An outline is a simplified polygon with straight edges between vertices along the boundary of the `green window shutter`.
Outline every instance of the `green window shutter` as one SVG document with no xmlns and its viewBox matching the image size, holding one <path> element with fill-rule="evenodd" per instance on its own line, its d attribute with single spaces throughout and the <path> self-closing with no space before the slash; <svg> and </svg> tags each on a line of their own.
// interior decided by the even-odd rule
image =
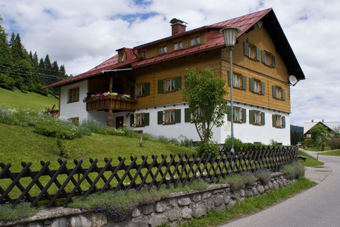
<svg viewBox="0 0 340 227">
<path fill-rule="evenodd" d="M 272 88 L 272 94 L 273 98 L 276 98 L 276 86 L 273 85 Z"/>
<path fill-rule="evenodd" d="M 231 121 L 231 107 L 228 107 L 228 116 L 227 117 L 228 121 Z"/>
<path fill-rule="evenodd" d="M 247 77 L 243 75 L 242 76 L 242 88 L 245 90 L 247 90 Z"/>
<path fill-rule="evenodd" d="M 163 93 L 163 80 L 158 80 L 158 93 Z"/>
<path fill-rule="evenodd" d="M 273 127 L 277 127 L 276 124 L 277 126 L 276 121 L 276 115 L 273 114 L 272 117 L 272 125 Z"/>
<path fill-rule="evenodd" d="M 228 73 L 228 85 L 231 86 L 231 74 L 229 70 Z"/>
<path fill-rule="evenodd" d="M 282 89 L 282 100 L 285 100 L 285 89 Z"/>
<path fill-rule="evenodd" d="M 272 67 L 275 67 L 275 56 L 273 54 L 272 59 Z"/>
<path fill-rule="evenodd" d="M 181 76 L 177 77 L 175 79 L 175 88 L 176 90 L 180 90 L 181 88 Z"/>
<path fill-rule="evenodd" d="M 249 44 L 246 42 L 244 42 L 244 55 L 248 57 L 249 57 Z"/>
<path fill-rule="evenodd" d="M 186 108 L 185 111 L 185 122 L 191 122 L 191 109 L 190 108 Z"/>
<path fill-rule="evenodd" d="M 263 50 L 261 50 L 261 61 L 264 65 L 265 63 L 265 56 L 266 58 L 265 51 Z"/>
<path fill-rule="evenodd" d="M 253 92 L 254 92 L 254 79 L 253 78 L 249 78 L 249 90 Z"/>
<path fill-rule="evenodd" d="M 265 112 L 261 112 L 261 125 L 265 125 Z"/>
<path fill-rule="evenodd" d="M 260 50 L 257 46 L 256 48 L 256 60 L 259 61 L 260 61 Z"/>
<path fill-rule="evenodd" d="M 261 82 L 261 94 L 264 95 L 265 95 L 265 83 L 263 82 Z"/>
<path fill-rule="evenodd" d="M 286 126 L 285 117 L 283 115 L 282 120 L 282 127 L 285 128 Z"/>
<path fill-rule="evenodd" d="M 181 109 L 176 109 L 175 112 L 175 123 L 180 123 L 181 121 Z"/>
<path fill-rule="evenodd" d="M 254 124 L 254 111 L 253 110 L 249 110 L 249 124 Z"/>
<path fill-rule="evenodd" d="M 144 113 L 144 125 L 147 126 L 149 125 L 149 113 Z"/>
<path fill-rule="evenodd" d="M 150 94 L 150 83 L 146 83 L 145 86 L 145 96 L 149 96 Z"/>
<path fill-rule="evenodd" d="M 158 124 L 163 124 L 163 111 L 158 111 Z"/>
<path fill-rule="evenodd" d="M 130 117 L 130 127 L 134 127 L 134 114 L 131 114 Z"/>
<path fill-rule="evenodd" d="M 242 122 L 245 123 L 246 123 L 246 109 L 242 109 Z"/>
<path fill-rule="evenodd" d="M 135 86 L 131 86 L 130 89 L 130 93 L 131 97 L 135 96 Z"/>
</svg>

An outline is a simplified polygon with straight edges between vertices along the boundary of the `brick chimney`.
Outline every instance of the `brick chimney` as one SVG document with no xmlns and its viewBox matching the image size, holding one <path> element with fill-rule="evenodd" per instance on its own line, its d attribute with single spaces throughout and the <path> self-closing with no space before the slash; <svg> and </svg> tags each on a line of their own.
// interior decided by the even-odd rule
<svg viewBox="0 0 340 227">
<path fill-rule="evenodd" d="M 173 18 L 170 22 L 172 29 L 172 35 L 176 35 L 182 33 L 186 31 L 186 25 L 187 23 L 183 21 L 176 18 Z"/>
</svg>

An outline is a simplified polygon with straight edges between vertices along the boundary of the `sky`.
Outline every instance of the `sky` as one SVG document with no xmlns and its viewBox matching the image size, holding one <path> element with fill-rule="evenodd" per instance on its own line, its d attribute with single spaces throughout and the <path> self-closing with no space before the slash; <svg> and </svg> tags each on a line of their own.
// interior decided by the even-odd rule
<svg viewBox="0 0 340 227">
<path fill-rule="evenodd" d="M 116 50 L 125 47 L 132 48 L 139 45 L 159 39 L 170 36 L 171 32 L 169 21 L 173 18 L 178 18 L 188 23 L 186 31 L 269 8 L 273 9 L 293 51 L 305 75 L 306 80 L 300 81 L 291 89 L 291 124 L 303 126 L 304 122 L 315 121 L 340 122 L 340 46 L 339 42 L 340 32 L 340 0 L 334 0 L 198 0 L 0 0 L 0 14 L 3 19 L 2 25 L 10 36 L 12 32 L 20 34 L 23 45 L 28 51 L 37 52 L 39 58 L 45 58 L 47 53 L 52 61 L 57 60 L 59 65 L 64 65 L 68 75 L 77 75 L 90 69 L 116 54 Z"/>
</svg>

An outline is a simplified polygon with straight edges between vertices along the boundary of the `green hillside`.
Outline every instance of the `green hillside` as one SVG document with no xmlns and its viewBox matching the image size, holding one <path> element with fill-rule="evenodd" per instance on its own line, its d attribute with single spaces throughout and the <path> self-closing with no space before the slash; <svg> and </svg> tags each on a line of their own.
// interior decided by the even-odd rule
<svg viewBox="0 0 340 227">
<path fill-rule="evenodd" d="M 12 91 L 1 88 L 0 89 L 0 106 L 3 106 L 10 109 L 26 110 L 28 109 L 35 110 L 39 111 L 46 110 L 46 108 L 50 108 L 54 105 L 58 106 L 59 101 L 55 98 L 50 96 L 45 96 L 32 92 L 22 93 L 22 92 L 18 90 Z"/>
</svg>

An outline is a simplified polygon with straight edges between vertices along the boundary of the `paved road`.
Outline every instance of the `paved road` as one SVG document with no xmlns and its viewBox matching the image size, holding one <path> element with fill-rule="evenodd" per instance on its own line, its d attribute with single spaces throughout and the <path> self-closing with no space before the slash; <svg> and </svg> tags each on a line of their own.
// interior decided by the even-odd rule
<svg viewBox="0 0 340 227">
<path fill-rule="evenodd" d="M 316 186 L 298 195 L 272 207 L 250 216 L 243 218 L 222 226 L 220 227 L 250 227 L 248 226 L 257 227 L 340 227 L 340 157 L 323 156 L 319 156 L 319 160 L 325 162 L 325 168 L 329 168 L 333 171 L 323 181 Z M 315 169 L 316 172 L 327 171 L 327 169 L 318 168 L 320 169 Z"/>
</svg>

